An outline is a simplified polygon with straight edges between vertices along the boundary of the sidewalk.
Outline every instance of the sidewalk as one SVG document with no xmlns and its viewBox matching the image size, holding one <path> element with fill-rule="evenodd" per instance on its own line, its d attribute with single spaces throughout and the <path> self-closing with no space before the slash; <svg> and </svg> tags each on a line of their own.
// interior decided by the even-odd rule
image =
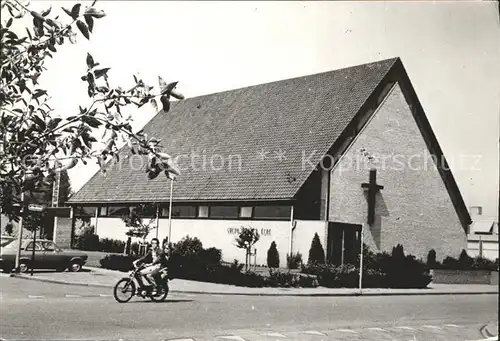
<svg viewBox="0 0 500 341">
<path fill-rule="evenodd" d="M 322 287 L 314 288 L 250 288 L 231 285 L 202 282 L 178 279 L 173 279 L 170 283 L 170 291 L 175 293 L 233 295 L 274 296 L 359 296 L 359 289 L 347 288 L 326 288 Z M 73 285 L 112 288 L 120 278 L 126 277 L 127 273 L 98 268 L 85 267 L 82 272 L 75 273 L 69 272 L 35 272 L 32 277 L 28 274 L 13 274 L 14 277 L 32 280 Z M 474 284 L 468 285 L 444 284 L 431 284 L 425 289 L 363 289 L 361 294 L 365 296 L 416 295 L 446 295 L 469 294 L 498 294 L 498 286 Z"/>
</svg>

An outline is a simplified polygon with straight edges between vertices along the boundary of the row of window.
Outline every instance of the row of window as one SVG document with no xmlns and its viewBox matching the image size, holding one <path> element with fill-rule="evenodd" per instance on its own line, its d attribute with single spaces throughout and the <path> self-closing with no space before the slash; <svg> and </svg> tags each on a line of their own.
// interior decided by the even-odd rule
<svg viewBox="0 0 500 341">
<path fill-rule="evenodd" d="M 172 206 L 172 218 L 197 218 L 220 219 L 267 219 L 286 220 L 290 219 L 291 211 L 291 206 L 287 205 L 270 205 L 248 206 L 224 205 L 177 205 Z M 129 215 L 133 209 L 139 215 L 145 217 L 152 217 L 157 215 L 157 207 L 154 205 L 144 205 L 142 206 L 110 206 L 88 207 L 77 207 L 74 213 L 76 217 L 87 216 L 95 217 L 97 209 L 98 217 L 121 217 Z M 169 206 L 160 206 L 159 211 L 160 218 L 167 218 L 169 215 Z"/>
</svg>

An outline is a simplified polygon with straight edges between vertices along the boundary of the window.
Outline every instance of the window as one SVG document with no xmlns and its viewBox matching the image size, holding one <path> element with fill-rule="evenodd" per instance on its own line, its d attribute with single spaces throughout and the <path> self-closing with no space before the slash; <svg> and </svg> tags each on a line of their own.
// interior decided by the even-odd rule
<svg viewBox="0 0 500 341">
<path fill-rule="evenodd" d="M 197 206 L 183 205 L 174 205 L 172 208 L 172 217 L 179 218 L 195 218 L 197 215 Z M 169 211 L 168 206 L 163 208 L 162 209 L 162 214 L 163 216 L 167 216 L 169 215 Z"/>
<path fill-rule="evenodd" d="M 137 213 L 140 217 L 144 217 L 151 218 L 156 216 L 157 212 L 157 206 L 154 204 L 142 204 L 135 208 L 135 209 Z"/>
<path fill-rule="evenodd" d="M 252 217 L 252 213 L 253 207 L 240 207 L 240 218 L 250 218 Z"/>
<path fill-rule="evenodd" d="M 33 242 L 31 242 L 26 246 L 25 250 L 28 251 L 33 251 Z M 36 242 L 35 247 L 35 251 L 41 251 L 42 249 L 39 242 Z"/>
<path fill-rule="evenodd" d="M 100 208 L 99 206 L 99 211 L 98 215 L 101 216 L 107 216 L 108 212 L 108 207 L 106 206 L 101 206 Z"/>
<path fill-rule="evenodd" d="M 227 218 L 225 219 L 234 218 L 234 219 L 238 218 L 238 212 L 239 214 L 238 206 L 211 206 L 210 209 L 210 217 L 213 218 Z"/>
<path fill-rule="evenodd" d="M 258 206 L 254 207 L 254 218 L 257 219 L 289 219 L 291 214 L 291 206 L 279 205 L 273 205 L 271 206 Z"/>
<path fill-rule="evenodd" d="M 198 217 L 203 218 L 207 218 L 209 215 L 209 207 L 207 206 L 199 206 L 198 215 Z"/>
<path fill-rule="evenodd" d="M 77 217 L 86 216 L 90 217 L 94 217 L 95 216 L 97 207 L 90 207 L 80 206 L 75 208 L 74 215 Z"/>
<path fill-rule="evenodd" d="M 44 249 L 44 250 L 49 251 L 55 251 L 59 249 L 57 247 L 53 242 L 47 241 L 43 242 L 42 241 L 42 245 Z"/>
<path fill-rule="evenodd" d="M 114 207 L 110 206 L 109 208 L 108 206 L 108 212 L 107 212 L 109 217 L 117 217 L 128 216 L 130 213 L 130 208 L 125 206 L 118 206 Z"/>
</svg>

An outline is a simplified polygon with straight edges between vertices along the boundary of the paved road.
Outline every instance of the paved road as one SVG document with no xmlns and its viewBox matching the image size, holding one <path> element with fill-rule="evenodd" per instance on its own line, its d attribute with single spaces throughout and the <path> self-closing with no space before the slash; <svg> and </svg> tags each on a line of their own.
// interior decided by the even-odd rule
<svg viewBox="0 0 500 341">
<path fill-rule="evenodd" d="M 1 295 L 0 302 L 0 337 L 7 339 L 48 339 L 153 340 L 173 340 L 183 338 L 189 340 L 244 340 L 248 341 L 295 340 L 307 341 L 348 340 L 369 340 L 373 341 L 400 340 L 459 341 L 485 339 L 478 330 L 487 323 L 498 320 L 497 308 L 498 295 L 355 297 L 261 297 L 172 294 L 165 303 L 155 303 L 135 298 L 127 304 L 118 304 L 113 300 L 111 289 L 73 286 L 38 282 L 0 276 Z"/>
</svg>

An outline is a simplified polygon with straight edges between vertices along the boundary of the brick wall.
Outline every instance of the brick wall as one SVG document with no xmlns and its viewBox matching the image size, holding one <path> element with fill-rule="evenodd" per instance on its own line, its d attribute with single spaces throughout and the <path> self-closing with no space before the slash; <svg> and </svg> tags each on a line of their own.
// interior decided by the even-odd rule
<svg viewBox="0 0 500 341">
<path fill-rule="evenodd" d="M 498 284 L 498 272 L 493 271 L 481 270 L 456 270 L 434 269 L 431 270 L 432 278 L 432 283 L 449 284 L 491 284 L 493 285 Z"/>
<path fill-rule="evenodd" d="M 440 176 L 436 167 L 429 155 L 426 145 L 400 87 L 396 84 L 369 122 L 354 141 L 345 155 L 331 172 L 329 217 L 330 221 L 358 224 L 365 224 L 364 235 L 365 242 L 373 251 L 391 251 L 393 246 L 399 243 L 403 245 L 406 253 L 425 258 L 430 249 L 435 249 L 439 260 L 449 256 L 457 257 L 462 249 L 467 249 L 467 238 L 443 181 Z M 367 205 L 366 193 L 361 187 L 362 183 L 369 182 L 369 168 L 377 168 L 377 183 L 385 187 L 377 194 L 376 203 L 375 221 L 372 227 L 366 227 Z"/>
<path fill-rule="evenodd" d="M 55 222 L 56 226 L 54 228 L 54 242 L 60 247 L 64 249 L 70 249 L 71 245 L 72 220 L 69 218 L 65 218 L 57 217 Z"/>
</svg>

